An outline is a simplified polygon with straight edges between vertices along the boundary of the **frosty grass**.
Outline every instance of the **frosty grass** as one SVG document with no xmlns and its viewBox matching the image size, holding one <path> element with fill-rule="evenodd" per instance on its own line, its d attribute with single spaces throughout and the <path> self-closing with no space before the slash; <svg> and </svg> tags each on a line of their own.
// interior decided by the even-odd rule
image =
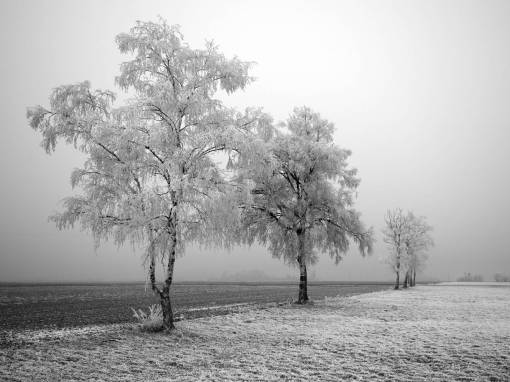
<svg viewBox="0 0 510 382">
<path fill-rule="evenodd" d="M 0 333 L 0 380 L 98 380 L 154 381 L 233 380 L 277 380 L 328 381 L 351 380 L 378 381 L 510 381 L 510 286 L 419 286 L 410 290 L 377 292 L 349 297 L 327 298 L 308 306 L 265 306 L 259 309 L 247 308 L 231 314 L 179 322 L 177 331 L 170 335 L 142 333 L 132 325 L 112 325 L 60 330 L 47 330 Z"/>
</svg>

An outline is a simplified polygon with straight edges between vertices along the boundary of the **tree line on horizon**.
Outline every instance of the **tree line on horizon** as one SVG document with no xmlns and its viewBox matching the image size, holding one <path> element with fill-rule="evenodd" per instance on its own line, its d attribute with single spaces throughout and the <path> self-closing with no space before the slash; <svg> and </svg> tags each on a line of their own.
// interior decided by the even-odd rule
<svg viewBox="0 0 510 382">
<path fill-rule="evenodd" d="M 121 33 L 115 38 L 120 52 L 130 57 L 120 65 L 120 73 L 115 80 L 120 89 L 135 95 L 121 106 L 116 106 L 113 91 L 93 89 L 88 81 L 58 87 L 51 92 L 49 107 L 37 106 L 28 109 L 27 116 L 31 127 L 42 134 L 42 146 L 48 154 L 54 151 L 58 141 L 64 140 L 86 155 L 85 164 L 71 173 L 71 184 L 82 192 L 64 200 L 63 211 L 50 217 L 60 230 L 78 225 L 91 233 L 97 247 L 105 240 L 113 240 L 118 246 L 127 243 L 142 245 L 151 289 L 160 299 L 164 329 L 173 330 L 174 322 L 170 293 L 177 256 L 184 254 L 187 243 L 230 248 L 234 245 L 250 245 L 256 242 L 266 246 L 272 255 L 298 268 L 300 277 L 298 303 L 303 304 L 309 300 L 307 288 L 307 266 L 317 261 L 319 254 L 326 253 L 339 263 L 353 241 L 362 255 L 371 252 L 374 239 L 373 229 L 365 227 L 354 205 L 356 191 L 360 183 L 356 169 L 348 166 L 350 151 L 337 147 L 333 141 L 334 125 L 306 106 L 295 108 L 285 122 L 277 123 L 260 108 L 250 108 L 240 111 L 225 106 L 217 96 L 222 93 L 231 94 L 245 87 L 254 80 L 249 74 L 250 63 L 235 58 L 227 59 L 213 42 L 206 42 L 205 49 L 191 49 L 184 40 L 179 28 L 160 22 L 139 22 L 127 33 Z M 427 226 L 422 218 L 413 218 L 405 239 L 389 252 L 395 253 L 397 278 L 401 269 L 406 269 L 406 281 L 414 286 L 417 269 L 423 265 L 424 258 L 417 255 L 427 247 L 424 242 L 414 240 Z M 164 267 L 164 281 L 156 281 L 156 267 L 159 263 Z"/>
</svg>

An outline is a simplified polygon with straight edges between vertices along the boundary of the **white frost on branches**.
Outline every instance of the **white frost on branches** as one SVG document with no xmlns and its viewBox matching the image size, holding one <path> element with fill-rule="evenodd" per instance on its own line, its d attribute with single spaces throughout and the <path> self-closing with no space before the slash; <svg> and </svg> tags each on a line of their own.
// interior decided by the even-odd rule
<svg viewBox="0 0 510 382">
<path fill-rule="evenodd" d="M 385 219 L 385 227 L 383 230 L 383 239 L 388 248 L 388 255 L 385 260 L 392 268 L 396 275 L 396 281 L 395 288 L 399 289 L 400 273 L 405 274 L 404 287 L 407 287 L 408 283 L 413 286 L 415 282 L 416 272 L 423 268 L 427 259 L 427 250 L 434 244 L 429 232 L 433 229 L 427 222 L 425 217 L 420 217 L 416 216 L 411 212 L 404 213 L 401 209 L 388 210 Z"/>
<path fill-rule="evenodd" d="M 240 203 L 242 211 L 240 215 L 242 230 L 240 234 L 244 242 L 250 244 L 257 241 L 267 246 L 274 257 L 282 258 L 289 263 L 300 267 L 302 287 L 305 291 L 300 293 L 299 302 L 307 302 L 306 289 L 306 265 L 316 262 L 319 253 L 327 253 L 338 263 L 349 247 L 349 239 L 354 240 L 362 254 L 372 251 L 372 231 L 365 228 L 360 219 L 360 214 L 353 208 L 354 194 L 359 184 L 355 169 L 349 167 L 347 161 L 351 151 L 338 148 L 333 142 L 333 124 L 321 118 L 319 114 L 306 107 L 296 108 L 281 130 L 276 129 L 270 134 L 265 130 L 265 134 L 254 141 L 252 151 L 238 157 L 236 182 L 249 184 L 249 193 L 243 193 Z"/>
<path fill-rule="evenodd" d="M 226 107 L 214 95 L 220 89 L 230 93 L 243 88 L 253 80 L 248 74 L 250 63 L 235 58 L 227 59 L 212 42 L 206 43 L 205 49 L 193 49 L 188 46 L 178 27 L 161 23 L 139 22 L 127 33 L 118 34 L 116 41 L 121 52 L 129 55 L 130 59 L 121 65 L 121 73 L 115 80 L 122 90 L 134 90 L 135 97 L 122 106 L 113 108 L 115 96 L 111 91 L 92 90 L 88 81 L 59 87 L 52 92 L 49 109 L 39 106 L 28 109 L 27 115 L 31 126 L 42 134 L 44 148 L 49 153 L 54 151 L 59 138 L 73 145 L 88 156 L 83 168 L 75 170 L 71 177 L 72 184 L 83 192 L 64 201 L 64 211 L 52 217 L 59 228 L 67 228 L 79 222 L 83 228 L 91 232 L 98 246 L 102 239 L 113 238 L 119 246 L 127 240 L 146 245 L 152 289 L 169 305 L 163 308 L 163 313 L 170 317 L 169 292 L 176 255 L 184 252 L 185 243 L 206 238 L 209 201 L 226 186 L 221 169 L 211 156 L 215 153 L 238 150 L 245 140 L 245 136 L 258 122 L 259 111 L 249 109 L 243 114 Z M 165 281 L 161 286 L 155 282 L 154 268 L 156 257 L 167 261 Z"/>
</svg>

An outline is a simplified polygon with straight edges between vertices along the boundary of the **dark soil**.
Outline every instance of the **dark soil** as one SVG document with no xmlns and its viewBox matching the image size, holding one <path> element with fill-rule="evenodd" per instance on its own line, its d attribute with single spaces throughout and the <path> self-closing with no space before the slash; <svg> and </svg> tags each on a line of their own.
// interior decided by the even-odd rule
<svg viewBox="0 0 510 382">
<path fill-rule="evenodd" d="M 0 330 L 15 330 L 70 327 L 129 322 L 134 321 L 131 308 L 147 310 L 148 305 L 159 303 L 157 299 L 143 283 L 117 284 L 38 284 L 0 285 Z M 296 284 L 282 283 L 182 283 L 173 285 L 173 302 L 177 317 L 183 319 L 222 314 L 230 310 L 220 306 L 231 304 L 254 304 L 291 301 L 296 298 L 298 289 Z M 311 299 L 321 299 L 325 297 L 346 296 L 391 288 L 389 284 L 381 283 L 368 284 L 358 283 L 351 284 L 338 283 L 312 283 L 308 286 Z"/>
</svg>

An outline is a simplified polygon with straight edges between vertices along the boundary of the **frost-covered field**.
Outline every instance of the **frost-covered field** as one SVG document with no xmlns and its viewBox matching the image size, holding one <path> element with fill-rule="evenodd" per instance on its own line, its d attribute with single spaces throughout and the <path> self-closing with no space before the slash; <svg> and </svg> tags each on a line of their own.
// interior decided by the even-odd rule
<svg viewBox="0 0 510 382">
<path fill-rule="evenodd" d="M 419 286 L 411 290 L 378 292 L 350 297 L 328 298 L 309 306 L 273 306 L 255 310 L 245 310 L 225 316 L 210 317 L 180 322 L 178 331 L 172 335 L 141 333 L 127 325 L 103 326 L 53 331 L 23 332 L 3 337 L 0 349 L 0 380 L 231 380 L 309 380 L 453 381 L 510 381 L 510 288 L 506 286 L 495 287 L 477 286 Z"/>
</svg>

